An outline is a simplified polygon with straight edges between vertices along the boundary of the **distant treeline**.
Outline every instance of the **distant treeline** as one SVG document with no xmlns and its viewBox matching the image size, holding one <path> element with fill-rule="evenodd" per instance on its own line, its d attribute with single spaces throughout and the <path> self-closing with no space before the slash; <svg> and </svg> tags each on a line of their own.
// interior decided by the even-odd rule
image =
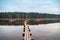
<svg viewBox="0 0 60 40">
<path fill-rule="evenodd" d="M 54 14 L 43 13 L 31 12 L 28 13 L 24 12 L 0 12 L 0 18 L 10 18 L 8 17 L 13 18 L 27 18 L 25 17 L 30 18 L 60 18 L 60 15 Z"/>
</svg>

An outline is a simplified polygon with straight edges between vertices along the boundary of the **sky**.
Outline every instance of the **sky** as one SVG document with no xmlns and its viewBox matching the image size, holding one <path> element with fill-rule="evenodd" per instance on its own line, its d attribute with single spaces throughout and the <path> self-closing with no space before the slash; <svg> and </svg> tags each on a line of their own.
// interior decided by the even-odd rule
<svg viewBox="0 0 60 40">
<path fill-rule="evenodd" d="M 0 12 L 33 12 L 46 13 L 56 14 L 60 14 L 60 0 L 0 0 Z"/>
</svg>

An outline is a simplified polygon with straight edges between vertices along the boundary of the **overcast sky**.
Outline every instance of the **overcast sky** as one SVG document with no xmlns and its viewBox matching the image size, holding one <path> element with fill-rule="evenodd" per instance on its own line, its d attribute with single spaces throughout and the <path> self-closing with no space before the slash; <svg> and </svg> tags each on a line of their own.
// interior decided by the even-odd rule
<svg viewBox="0 0 60 40">
<path fill-rule="evenodd" d="M 0 0 L 0 12 L 6 12 L 4 11 L 9 12 L 17 12 L 15 11 L 22 12 L 38 12 L 45 13 L 43 12 L 47 13 L 60 14 L 60 0 Z"/>
</svg>

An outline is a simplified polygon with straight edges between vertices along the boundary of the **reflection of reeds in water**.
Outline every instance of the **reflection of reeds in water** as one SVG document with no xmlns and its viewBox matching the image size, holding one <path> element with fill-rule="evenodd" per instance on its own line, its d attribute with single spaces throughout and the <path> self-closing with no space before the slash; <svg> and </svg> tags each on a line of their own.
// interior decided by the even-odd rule
<svg viewBox="0 0 60 40">
<path fill-rule="evenodd" d="M 10 19 L 12 20 L 0 20 L 0 25 L 23 25 L 24 24 L 24 20 L 14 20 Z M 46 24 L 51 23 L 60 22 L 60 20 L 56 21 L 58 20 L 51 20 L 53 21 L 49 20 L 43 20 L 41 21 L 37 20 L 39 21 L 33 20 L 29 20 L 27 24 L 33 25 L 42 24 Z"/>
</svg>

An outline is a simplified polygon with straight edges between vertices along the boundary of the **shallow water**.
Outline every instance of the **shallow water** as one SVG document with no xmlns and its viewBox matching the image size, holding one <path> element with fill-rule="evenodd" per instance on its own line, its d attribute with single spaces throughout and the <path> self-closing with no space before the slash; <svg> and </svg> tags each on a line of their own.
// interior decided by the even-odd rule
<svg viewBox="0 0 60 40">
<path fill-rule="evenodd" d="M 60 40 L 59 37 L 60 39 L 60 23 L 55 23 L 53 24 L 49 24 L 43 25 L 45 24 L 39 25 L 32 25 L 34 26 L 31 25 L 30 27 L 33 38 L 35 40 Z M 59 35 L 59 36 L 58 37 L 58 35 Z M 56 38 L 57 39 L 55 39 L 55 38 Z"/>
<path fill-rule="evenodd" d="M 35 40 L 60 40 L 60 23 L 53 23 L 51 24 L 43 24 L 39 25 L 41 24 L 37 25 L 29 25 L 31 31 L 30 31 L 32 35 L 31 37 Z M 2 40 L 6 39 L 4 40 L 22 40 L 23 39 L 22 35 L 23 31 L 23 26 L 0 26 L 0 39 Z"/>
<path fill-rule="evenodd" d="M 0 38 L 8 38 L 12 40 L 17 40 L 15 39 L 19 40 L 23 40 L 22 39 L 23 27 L 24 26 L 0 26 Z"/>
</svg>

